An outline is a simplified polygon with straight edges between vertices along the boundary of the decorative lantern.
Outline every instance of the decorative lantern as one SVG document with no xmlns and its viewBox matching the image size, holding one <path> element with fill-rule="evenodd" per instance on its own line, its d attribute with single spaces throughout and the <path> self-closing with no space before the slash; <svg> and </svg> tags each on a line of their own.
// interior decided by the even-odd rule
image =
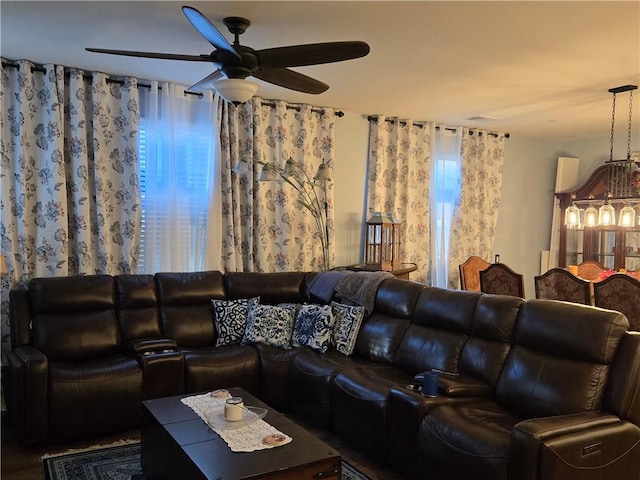
<svg viewBox="0 0 640 480">
<path fill-rule="evenodd" d="M 380 212 L 374 212 L 372 216 L 367 220 L 366 225 L 365 264 L 369 266 L 376 266 L 382 270 L 389 271 L 399 268 L 402 261 L 400 257 L 401 234 L 400 230 L 401 224 L 397 218 L 391 213 L 383 214 Z"/>
</svg>

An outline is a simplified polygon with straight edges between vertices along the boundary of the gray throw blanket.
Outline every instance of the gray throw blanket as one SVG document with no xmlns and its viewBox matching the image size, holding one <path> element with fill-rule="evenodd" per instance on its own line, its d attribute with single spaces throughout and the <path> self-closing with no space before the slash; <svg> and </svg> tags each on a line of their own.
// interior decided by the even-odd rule
<svg viewBox="0 0 640 480">
<path fill-rule="evenodd" d="M 335 289 L 336 293 L 340 294 L 342 303 L 350 305 L 361 305 L 365 307 L 365 315 L 367 316 L 374 310 L 375 298 L 379 285 L 386 279 L 396 277 L 390 273 L 385 271 L 377 271 L 375 272 L 352 272 L 348 275 L 342 278 L 336 285 Z"/>
<path fill-rule="evenodd" d="M 354 272 L 347 271 L 325 271 L 317 274 L 312 281 L 309 288 L 309 295 L 312 301 L 327 304 L 332 300 L 335 293 L 335 288 L 339 281 L 343 279 L 344 277 Z"/>
</svg>

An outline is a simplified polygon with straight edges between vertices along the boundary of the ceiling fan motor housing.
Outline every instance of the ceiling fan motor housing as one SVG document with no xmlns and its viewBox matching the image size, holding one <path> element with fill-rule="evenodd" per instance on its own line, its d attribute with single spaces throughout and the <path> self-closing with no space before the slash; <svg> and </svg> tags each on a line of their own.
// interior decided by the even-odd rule
<svg viewBox="0 0 640 480">
<path fill-rule="evenodd" d="M 259 67 L 258 59 L 255 51 L 253 48 L 241 45 L 234 45 L 234 48 L 241 57 L 240 59 L 231 53 L 224 50 L 216 50 L 211 53 L 211 59 L 214 65 L 220 70 L 229 78 L 243 79 L 253 74 Z"/>
</svg>

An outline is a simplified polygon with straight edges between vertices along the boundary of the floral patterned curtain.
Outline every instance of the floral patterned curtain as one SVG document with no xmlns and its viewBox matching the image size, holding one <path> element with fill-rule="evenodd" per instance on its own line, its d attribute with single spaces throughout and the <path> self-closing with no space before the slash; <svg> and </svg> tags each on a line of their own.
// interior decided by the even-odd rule
<svg viewBox="0 0 640 480">
<path fill-rule="evenodd" d="M 26 284 L 30 278 L 79 274 L 115 273 L 135 273 L 140 219 L 137 155 L 138 95 L 136 79 L 109 80 L 103 73 L 87 73 L 52 65 L 37 67 L 27 61 L 17 62 L 17 67 L 6 65 L 3 59 L 0 101 L 2 110 L 0 234 L 2 256 L 6 256 L 9 273 L 2 280 L 2 349 L 9 349 L 8 288 Z"/>
<path fill-rule="evenodd" d="M 400 255 L 403 262 L 417 263 L 417 272 L 425 280 L 429 280 L 430 236 L 429 215 L 431 144 L 431 124 L 427 122 L 416 122 L 409 120 L 388 119 L 383 116 L 378 116 L 370 120 L 368 179 L 368 216 L 377 211 L 384 213 L 393 213 L 402 223 L 401 231 L 402 239 Z"/>
<path fill-rule="evenodd" d="M 449 288 L 459 288 L 460 283 L 458 266 L 471 256 L 476 255 L 490 262 L 497 221 L 497 213 L 501 198 L 502 170 L 504 159 L 504 134 L 490 133 L 486 131 L 464 129 L 461 150 L 462 164 L 460 196 L 455 206 L 452 225 L 449 265 Z"/>
<path fill-rule="evenodd" d="M 298 204 L 299 194 L 283 180 L 275 182 L 257 182 L 263 166 L 258 162 L 273 163 L 282 167 L 289 158 L 300 163 L 311 179 L 323 161 L 332 170 L 334 158 L 334 133 L 335 117 L 333 109 L 312 107 L 308 105 L 291 105 L 281 101 L 264 101 L 259 97 L 236 107 L 227 103 L 221 104 L 221 144 L 222 238 L 222 265 L 226 271 L 320 271 L 323 267 L 323 256 L 317 226 L 309 212 Z M 329 246 L 329 259 L 333 259 L 333 227 L 334 211 L 332 182 L 326 182 L 326 194 L 319 189 L 318 193 L 326 202 L 328 214 Z M 239 173 L 232 171 L 239 158 L 248 161 L 249 173 Z"/>
</svg>

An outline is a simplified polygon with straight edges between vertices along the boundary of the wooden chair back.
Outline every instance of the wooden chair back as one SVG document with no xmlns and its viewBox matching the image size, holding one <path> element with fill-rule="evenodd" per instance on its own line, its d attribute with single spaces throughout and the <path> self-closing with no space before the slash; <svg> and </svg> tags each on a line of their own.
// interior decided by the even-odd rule
<svg viewBox="0 0 640 480">
<path fill-rule="evenodd" d="M 480 280 L 480 288 L 483 293 L 509 295 L 524 298 L 524 279 L 522 274 L 517 273 L 503 263 L 493 263 L 484 270 L 479 272 Z"/>
<path fill-rule="evenodd" d="M 598 280 L 601 273 L 607 270 L 603 265 L 596 261 L 589 260 L 578 264 L 578 277 L 586 280 L 593 281 Z"/>
<path fill-rule="evenodd" d="M 591 305 L 591 283 L 576 276 L 564 268 L 553 268 L 541 275 L 534 277 L 535 289 L 535 296 L 539 299 L 545 299 L 565 301 L 575 303 Z"/>
<path fill-rule="evenodd" d="M 480 281 L 479 272 L 487 268 L 491 264 L 478 256 L 471 256 L 466 261 L 459 265 L 460 281 L 462 291 L 463 290 L 467 290 L 480 292 Z"/>
<path fill-rule="evenodd" d="M 604 280 L 593 284 L 594 292 L 594 301 L 596 306 L 619 311 L 623 313 L 627 318 L 630 324 L 629 330 L 640 331 L 640 280 L 623 273 L 617 273 Z"/>
</svg>

